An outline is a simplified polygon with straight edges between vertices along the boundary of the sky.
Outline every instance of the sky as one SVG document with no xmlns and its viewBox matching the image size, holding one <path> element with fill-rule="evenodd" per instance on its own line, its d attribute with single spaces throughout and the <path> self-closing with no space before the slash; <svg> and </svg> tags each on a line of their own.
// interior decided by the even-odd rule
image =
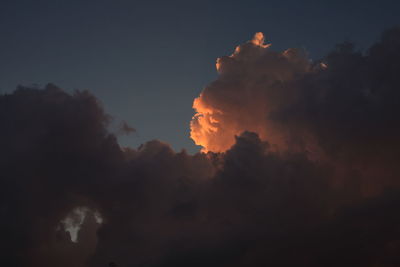
<svg viewBox="0 0 400 267">
<path fill-rule="evenodd" d="M 98 97 L 107 112 L 114 117 L 114 126 L 125 121 L 137 130 L 135 134 L 118 136 L 119 142 L 125 146 L 136 147 L 148 140 L 157 139 L 167 142 L 177 151 L 184 148 L 193 153 L 200 150 L 189 137 L 189 123 L 194 113 L 192 103 L 202 90 L 217 77 L 215 62 L 218 57 L 230 55 L 236 46 L 252 38 L 254 33 L 263 31 L 267 43 L 272 43 L 272 49 L 278 51 L 293 47 L 304 48 L 314 60 L 321 58 L 339 42 L 346 41 L 354 42 L 358 48 L 365 49 L 376 40 L 384 29 L 400 23 L 398 12 L 400 5 L 398 1 L 187 1 L 75 1 L 35 1 L 5 0 L 0 2 L 0 92 L 11 92 L 19 85 L 33 85 L 44 86 L 48 83 L 53 83 L 68 91 L 88 89 Z"/>
<path fill-rule="evenodd" d="M 131 266 L 154 267 L 257 267 L 261 266 L 340 267 L 400 267 L 400 166 L 398 161 L 400 148 L 400 22 L 398 17 L 399 3 L 386 1 L 340 1 L 325 3 L 318 1 L 204 1 L 198 2 L 178 1 L 0 1 L 0 18 L 0 241 L 1 261 L 4 266 L 51 267 L 126 267 Z"/>
</svg>

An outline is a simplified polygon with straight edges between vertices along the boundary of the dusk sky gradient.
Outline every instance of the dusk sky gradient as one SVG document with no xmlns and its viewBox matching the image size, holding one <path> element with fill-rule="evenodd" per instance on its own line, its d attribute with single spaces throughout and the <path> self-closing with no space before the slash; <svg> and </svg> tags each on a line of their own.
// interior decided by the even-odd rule
<svg viewBox="0 0 400 267">
<path fill-rule="evenodd" d="M 301 267 L 400 267 L 400 138 L 400 1 L 118 1 L 2 0 L 0 4 L 0 235 L 1 264 L 11 267 L 258 267 L 262 266 Z"/>
<path fill-rule="evenodd" d="M 176 151 L 184 148 L 193 153 L 199 150 L 189 137 L 189 123 L 193 115 L 192 102 L 206 85 L 216 78 L 215 58 L 231 54 L 236 46 L 250 39 L 255 32 L 263 32 L 274 50 L 283 50 L 292 47 L 304 48 L 312 59 L 318 59 L 332 49 L 336 43 L 343 41 L 353 41 L 358 49 L 365 49 L 378 39 L 384 29 L 400 23 L 399 13 L 400 1 L 190 1 L 49 1 L 31 1 L 3 0 L 0 4 L 0 93 L 11 92 L 20 84 L 29 86 L 35 84 L 41 86 L 51 82 L 70 92 L 76 89 L 88 89 L 100 99 L 107 113 L 113 115 L 116 126 L 123 120 L 138 130 L 135 134 L 119 137 L 120 144 L 135 147 L 151 139 L 158 139 L 171 144 Z"/>
</svg>

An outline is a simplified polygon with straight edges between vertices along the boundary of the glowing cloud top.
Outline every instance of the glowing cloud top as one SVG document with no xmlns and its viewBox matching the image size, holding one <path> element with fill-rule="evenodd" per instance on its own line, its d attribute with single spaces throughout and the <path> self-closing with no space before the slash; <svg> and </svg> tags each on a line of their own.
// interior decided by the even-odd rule
<svg viewBox="0 0 400 267">
<path fill-rule="evenodd" d="M 191 122 L 191 137 L 197 145 L 203 146 L 202 151 L 223 152 L 230 148 L 235 143 L 235 137 L 245 131 L 250 131 L 258 133 L 262 140 L 266 140 L 277 147 L 283 147 L 287 146 L 284 135 L 270 119 L 275 109 L 291 99 L 288 95 L 294 94 L 293 87 L 288 85 L 298 77 L 312 70 L 311 64 L 304 51 L 297 49 L 291 49 L 281 52 L 276 52 L 269 49 L 271 45 L 264 43 L 264 34 L 258 31 L 251 40 L 244 44 L 237 46 L 233 54 L 229 56 L 225 56 L 217 59 L 216 68 L 219 74 L 218 78 L 204 89 L 200 96 L 194 100 L 193 107 L 196 112 Z"/>
</svg>

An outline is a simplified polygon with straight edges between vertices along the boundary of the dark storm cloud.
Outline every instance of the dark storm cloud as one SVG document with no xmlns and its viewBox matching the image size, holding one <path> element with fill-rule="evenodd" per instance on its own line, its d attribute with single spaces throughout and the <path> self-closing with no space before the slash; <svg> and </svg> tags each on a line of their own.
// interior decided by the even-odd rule
<svg viewBox="0 0 400 267">
<path fill-rule="evenodd" d="M 259 133 L 246 131 L 235 137 L 233 146 L 224 152 L 189 155 L 184 151 L 175 153 L 169 145 L 158 141 L 147 142 L 137 149 L 119 147 L 114 135 L 107 130 L 110 120 L 92 94 L 79 91 L 69 94 L 53 85 L 38 89 L 20 87 L 11 94 L 0 96 L 0 141 L 1 199 L 0 242 L 3 264 L 9 266 L 107 266 L 111 261 L 121 266 L 395 266 L 399 264 L 400 237 L 398 208 L 400 204 L 399 170 L 396 155 L 399 148 L 399 113 L 400 31 L 395 29 L 385 33 L 380 41 L 364 54 L 357 52 L 348 44 L 340 45 L 322 61 L 329 67 L 315 64 L 305 72 L 303 54 L 290 49 L 285 58 L 276 53 L 252 60 L 259 66 L 264 66 L 263 60 L 280 61 L 279 69 L 271 64 L 246 77 L 256 77 L 254 89 L 267 88 L 261 84 L 281 76 L 280 84 L 273 82 L 275 87 L 292 93 L 256 94 L 253 107 L 243 113 L 258 118 L 268 118 L 268 128 L 285 136 L 286 149 L 276 149 L 276 144 Z M 232 98 L 230 90 L 218 90 L 218 100 L 208 98 L 213 103 L 226 100 L 225 106 L 241 106 L 240 99 L 249 100 L 247 90 L 245 99 L 240 97 L 243 92 L 239 83 L 233 92 L 238 95 Z M 254 105 L 265 102 L 275 104 L 268 114 L 251 114 L 263 110 Z M 232 76 L 226 75 L 224 82 L 231 84 L 231 79 L 240 79 L 240 75 Z M 257 79 L 272 69 L 277 70 L 266 79 Z M 73 229 L 79 229 L 77 240 L 71 240 Z M 284 69 L 291 64 L 303 64 L 301 68 Z M 247 43 L 243 48 L 251 52 L 253 43 Z M 278 97 L 275 102 L 260 96 Z M 234 71 L 242 71 L 239 62 Z M 282 68 L 285 75 L 279 75 Z"/>
<path fill-rule="evenodd" d="M 87 192 L 95 190 L 94 185 L 104 183 L 104 179 L 116 173 L 114 168 L 123 160 L 123 156 L 113 136 L 109 135 L 105 128 L 109 119 L 98 105 L 96 99 L 87 92 L 77 92 L 73 95 L 69 95 L 51 84 L 42 90 L 19 87 L 13 94 L 0 96 L 0 122 L 2 126 L 0 142 L 1 190 L 1 217 L 0 226 L 2 230 L 1 247 L 4 263 L 11 266 L 53 266 L 70 266 L 72 260 L 74 266 L 79 266 L 78 262 L 85 258 L 84 243 L 72 247 L 66 234 L 55 231 L 61 220 L 74 208 L 87 203 Z M 68 256 L 70 252 L 62 250 L 68 247 L 77 258 Z"/>
<path fill-rule="evenodd" d="M 380 40 L 375 44 L 364 54 L 355 50 L 352 44 L 346 43 L 340 45 L 323 60 L 328 66 L 325 70 L 308 74 L 298 80 L 294 81 L 292 86 L 297 90 L 296 97 L 271 114 L 272 121 L 278 125 L 279 129 L 292 137 L 291 141 L 298 139 L 304 131 L 313 137 L 314 143 L 308 146 L 317 149 L 311 153 L 316 157 L 327 157 L 341 165 L 345 165 L 363 172 L 364 178 L 370 182 L 363 185 L 365 193 L 373 194 L 385 187 L 399 185 L 398 175 L 399 171 L 397 154 L 400 148 L 400 142 L 398 137 L 400 133 L 399 117 L 400 83 L 399 75 L 400 71 L 400 28 L 395 28 L 385 32 Z M 302 143 L 307 145 L 308 141 L 304 137 Z"/>
</svg>

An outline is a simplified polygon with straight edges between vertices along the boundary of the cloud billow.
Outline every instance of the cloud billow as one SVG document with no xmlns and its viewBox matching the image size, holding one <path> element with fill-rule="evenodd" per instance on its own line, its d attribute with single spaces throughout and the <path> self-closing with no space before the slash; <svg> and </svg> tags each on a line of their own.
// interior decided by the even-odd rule
<svg viewBox="0 0 400 267">
<path fill-rule="evenodd" d="M 398 207 L 400 203 L 399 171 L 396 154 L 399 148 L 399 110 L 400 30 L 393 29 L 384 33 L 381 39 L 365 53 L 356 52 L 350 43 L 340 45 L 319 63 L 310 61 L 304 52 L 295 48 L 276 53 L 264 43 L 262 34 L 257 34 L 253 40 L 237 48 L 232 56 L 220 58 L 217 63 L 219 77 L 207 87 L 195 103 L 198 114 L 192 122 L 192 137 L 203 145 L 207 153 L 188 154 L 184 151 L 174 152 L 168 144 L 156 140 L 148 142 L 136 149 L 120 147 L 114 134 L 109 131 L 110 118 L 93 95 L 83 90 L 70 94 L 51 84 L 42 89 L 20 87 L 12 93 L 0 96 L 0 140 L 1 198 L 0 245 L 4 255 L 3 264 L 10 266 L 106 266 L 112 262 L 119 266 L 348 266 L 395 266 L 399 264 L 400 237 Z"/>
</svg>

